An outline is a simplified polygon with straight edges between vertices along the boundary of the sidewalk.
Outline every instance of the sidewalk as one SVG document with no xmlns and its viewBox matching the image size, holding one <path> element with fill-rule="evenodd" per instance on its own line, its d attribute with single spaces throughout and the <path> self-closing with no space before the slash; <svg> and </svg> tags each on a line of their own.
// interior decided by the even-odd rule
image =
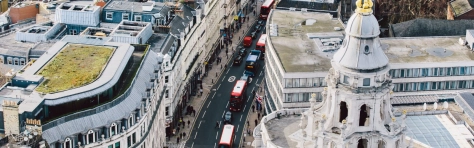
<svg viewBox="0 0 474 148">
<path fill-rule="evenodd" d="M 261 107 L 262 108 L 261 111 L 257 110 L 257 106 L 255 100 L 253 100 L 252 106 L 255 106 L 255 111 L 252 110 L 253 107 L 251 107 L 246 121 L 247 122 L 244 127 L 244 131 L 245 131 L 241 140 L 239 144 L 240 144 L 240 147 L 245 148 L 252 148 L 252 145 L 251 145 L 254 139 L 253 137 L 253 133 L 255 126 L 259 124 L 261 119 L 264 115 L 265 109 L 265 104 L 263 103 Z M 256 95 L 260 96 L 264 96 L 264 85 L 263 81 L 259 84 L 259 87 L 256 92 L 257 92 Z M 257 124 L 255 124 L 255 121 L 257 121 Z"/>
<path fill-rule="evenodd" d="M 219 56 L 222 60 L 218 65 L 216 62 L 212 63 L 208 63 L 213 65 L 212 69 L 208 71 L 208 75 L 202 78 L 202 85 L 203 91 L 202 95 L 192 96 L 190 100 L 187 104 L 192 106 L 196 111 L 196 116 L 188 115 L 183 115 L 183 121 L 185 124 L 184 129 L 181 124 L 179 132 L 180 133 L 176 132 L 175 136 L 171 136 L 168 142 L 166 143 L 173 144 L 172 146 L 184 147 L 185 143 L 190 136 L 192 129 L 194 125 L 194 122 L 199 114 L 204 103 L 211 92 L 216 81 L 222 74 L 225 70 L 225 65 L 228 65 L 229 62 L 233 60 L 233 53 L 238 52 L 234 50 L 240 44 L 243 38 L 249 31 L 253 31 L 253 29 L 246 26 L 252 26 L 258 19 L 258 15 L 255 17 L 251 11 L 248 16 L 249 16 L 249 20 L 247 20 L 242 24 L 242 28 L 236 31 L 233 36 L 232 41 L 233 45 L 228 47 L 229 51 L 226 56 L 225 49 L 220 51 Z M 180 138 L 178 145 L 177 139 L 182 132 L 186 134 L 185 138 Z M 190 124 L 187 122 L 190 121 Z M 227 67 L 230 68 L 230 66 Z M 256 119 L 256 113 L 255 116 Z"/>
</svg>

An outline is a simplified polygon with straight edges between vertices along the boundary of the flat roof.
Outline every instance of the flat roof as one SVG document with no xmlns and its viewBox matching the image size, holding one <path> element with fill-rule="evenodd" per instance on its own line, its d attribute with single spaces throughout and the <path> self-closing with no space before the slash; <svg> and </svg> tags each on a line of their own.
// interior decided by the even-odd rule
<svg viewBox="0 0 474 148">
<path fill-rule="evenodd" d="M 164 5 L 164 3 L 158 2 L 141 2 L 123 1 L 113 1 L 104 7 L 104 9 L 109 10 L 115 10 L 130 11 L 144 13 L 155 13 L 159 12 Z M 145 8 L 141 7 L 144 6 L 145 6 Z M 148 9 L 149 10 L 144 10 L 144 9 Z M 149 9 L 152 8 L 151 10 Z"/>
<path fill-rule="evenodd" d="M 281 10 L 273 9 L 267 24 L 267 32 L 271 32 L 270 24 L 277 25 L 278 36 L 273 36 L 269 34 L 267 38 L 267 43 L 272 45 L 283 68 L 287 72 L 303 72 L 326 71 L 332 67 L 330 61 L 334 52 L 333 51 L 325 52 L 317 48 L 316 39 L 311 36 L 316 36 L 319 38 L 334 38 L 334 34 L 339 34 L 339 36 L 343 34 L 343 26 L 338 20 L 333 18 L 331 14 L 325 13 Z M 341 31 L 335 31 L 335 27 L 341 28 Z"/>
<path fill-rule="evenodd" d="M 2 104 L 3 100 L 15 101 L 16 102 L 22 101 L 19 106 L 19 114 L 21 114 L 26 111 L 29 112 L 33 112 L 37 107 L 44 99 L 42 99 L 38 93 L 34 92 L 32 92 L 24 91 L 23 88 L 11 87 L 7 86 L 2 88 L 0 91 L 0 105 Z M 0 107 L 0 111 L 4 110 Z"/>
<path fill-rule="evenodd" d="M 49 49 L 55 42 L 54 40 L 51 40 L 47 42 L 34 43 L 30 42 L 24 42 L 16 41 L 15 38 L 16 34 L 15 33 L 11 33 L 0 37 L 0 54 L 21 57 L 28 57 L 30 49 L 33 50 L 45 51 Z"/>
<path fill-rule="evenodd" d="M 470 61 L 474 60 L 474 53 L 470 51 L 468 47 L 463 45 L 459 44 L 459 36 L 452 37 L 417 37 L 395 38 L 380 38 L 382 48 L 384 49 L 387 56 L 389 57 L 390 63 L 414 63 L 431 62 L 435 62 L 439 63 L 441 62 Z"/>
</svg>

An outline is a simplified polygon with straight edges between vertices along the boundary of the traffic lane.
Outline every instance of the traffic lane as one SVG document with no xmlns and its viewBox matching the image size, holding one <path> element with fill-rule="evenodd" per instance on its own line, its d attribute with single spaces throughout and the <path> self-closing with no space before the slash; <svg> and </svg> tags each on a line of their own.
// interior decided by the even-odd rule
<svg viewBox="0 0 474 148">
<path fill-rule="evenodd" d="M 252 93 L 253 89 L 254 91 L 258 91 L 259 85 L 263 80 L 264 74 L 263 75 L 263 70 L 264 66 L 261 66 L 261 69 L 258 71 L 257 76 L 254 77 L 248 88 L 250 93 L 249 94 L 248 99 L 246 103 L 246 107 L 247 106 L 242 113 L 243 115 L 243 121 L 239 123 L 239 127 L 237 131 L 235 133 L 236 137 L 234 140 L 235 148 L 241 147 L 240 146 L 240 142 L 243 135 L 243 132 L 246 132 L 246 129 L 242 129 L 244 128 L 246 123 L 245 120 L 246 120 L 251 108 L 252 103 L 255 101 L 254 96 Z M 262 61 L 258 61 L 262 64 L 264 63 Z M 253 121 L 249 121 L 249 123 L 253 123 Z"/>
<path fill-rule="evenodd" d="M 191 135 L 190 139 L 188 140 L 186 145 L 190 147 L 193 146 L 212 146 L 217 143 L 220 137 L 221 128 L 215 129 L 216 121 L 219 121 L 222 128 L 223 115 L 228 109 L 228 102 L 230 98 L 230 94 L 232 90 L 236 80 L 240 79 L 243 74 L 244 67 L 231 67 L 233 68 L 228 68 L 218 81 L 216 83 L 212 89 L 215 89 L 208 97 L 203 105 L 197 120 L 196 120 L 194 128 Z M 233 78 L 229 79 L 229 76 L 233 76 Z M 237 113 L 234 117 L 238 117 Z"/>
<path fill-rule="evenodd" d="M 199 114 L 198 118 L 194 124 L 191 136 L 194 135 L 194 137 L 190 137 L 186 144 L 187 146 L 194 147 L 204 147 L 215 146 L 219 141 L 221 127 L 213 135 L 213 130 L 209 130 L 215 127 L 215 121 L 219 121 L 222 123 L 223 119 L 223 115 L 220 117 L 216 115 L 209 115 L 210 113 L 214 114 L 220 112 L 225 113 L 228 109 L 228 101 L 230 97 L 230 93 L 235 83 L 234 81 L 239 79 L 243 75 L 244 69 L 244 61 L 240 66 L 236 67 L 231 67 L 234 59 L 231 59 L 227 65 L 230 68 L 215 82 L 219 84 L 214 85 L 216 91 L 210 95 L 208 97 Z M 251 90 L 247 90 L 247 101 L 243 111 L 239 112 L 234 112 L 234 119 L 233 124 L 237 124 L 236 135 L 239 138 L 233 139 L 238 143 L 240 141 L 240 136 L 243 129 L 244 122 L 246 118 L 251 105 L 253 100 L 253 95 Z M 259 31 L 256 39 L 253 40 L 250 49 L 255 49 L 256 44 L 258 39 L 263 32 Z M 249 88 L 255 88 L 255 83 L 250 83 Z M 218 98 L 225 98 L 223 99 L 215 99 L 217 94 Z M 227 104 L 223 109 L 222 104 Z M 235 120 L 235 116 L 240 120 Z M 262 71 L 263 67 L 262 68 L 258 71 Z M 254 29 L 255 25 L 251 28 Z M 252 32 L 248 32 L 249 35 Z M 232 55 L 231 58 L 235 58 Z M 204 110 L 204 105 L 206 107 Z"/>
</svg>

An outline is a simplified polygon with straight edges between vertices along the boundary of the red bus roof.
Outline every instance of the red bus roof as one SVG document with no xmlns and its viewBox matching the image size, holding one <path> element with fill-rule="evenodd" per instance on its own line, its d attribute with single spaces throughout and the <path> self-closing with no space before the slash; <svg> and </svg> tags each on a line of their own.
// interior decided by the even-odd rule
<svg viewBox="0 0 474 148">
<path fill-rule="evenodd" d="M 224 125 L 219 144 L 225 144 L 230 145 L 234 132 L 234 126 L 229 124 L 225 125 Z"/>
<path fill-rule="evenodd" d="M 257 40 L 257 45 L 260 46 L 265 46 L 265 42 L 267 35 L 268 34 L 262 34 L 258 41 Z"/>
<path fill-rule="evenodd" d="M 242 95 L 243 90 L 244 90 L 246 85 L 246 81 L 244 80 L 238 80 L 235 85 L 231 94 L 231 96 L 238 96 Z"/>
<path fill-rule="evenodd" d="M 274 0 L 266 0 L 262 5 L 262 7 L 268 7 L 266 8 L 271 7 L 271 5 L 272 5 Z"/>
</svg>

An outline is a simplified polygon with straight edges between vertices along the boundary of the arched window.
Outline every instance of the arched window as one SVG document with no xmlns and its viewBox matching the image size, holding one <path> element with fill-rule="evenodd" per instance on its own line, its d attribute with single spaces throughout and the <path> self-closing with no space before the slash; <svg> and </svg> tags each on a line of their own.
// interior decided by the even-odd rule
<svg viewBox="0 0 474 148">
<path fill-rule="evenodd" d="M 110 136 L 113 136 L 117 134 L 117 127 L 116 123 L 112 123 L 111 127 L 110 128 Z"/>
<path fill-rule="evenodd" d="M 346 102 L 342 101 L 340 103 L 340 113 L 339 122 L 341 122 L 345 119 L 347 118 L 348 114 L 348 110 Z"/>
<path fill-rule="evenodd" d="M 95 134 L 93 130 L 89 130 L 87 134 L 87 138 L 86 136 L 87 140 L 87 144 L 90 144 L 95 142 Z"/>
<path fill-rule="evenodd" d="M 66 138 L 64 144 L 63 143 L 64 148 L 72 148 L 72 142 L 70 138 Z"/>
<path fill-rule="evenodd" d="M 367 148 L 368 142 L 368 140 L 366 139 L 359 139 L 358 142 L 357 148 Z"/>
<path fill-rule="evenodd" d="M 368 126 L 368 119 L 366 118 L 369 118 L 369 109 L 365 104 L 361 106 L 360 111 L 359 126 Z"/>
<path fill-rule="evenodd" d="M 385 148 L 385 144 L 386 145 L 384 141 L 382 140 L 378 140 L 378 148 Z"/>
</svg>

